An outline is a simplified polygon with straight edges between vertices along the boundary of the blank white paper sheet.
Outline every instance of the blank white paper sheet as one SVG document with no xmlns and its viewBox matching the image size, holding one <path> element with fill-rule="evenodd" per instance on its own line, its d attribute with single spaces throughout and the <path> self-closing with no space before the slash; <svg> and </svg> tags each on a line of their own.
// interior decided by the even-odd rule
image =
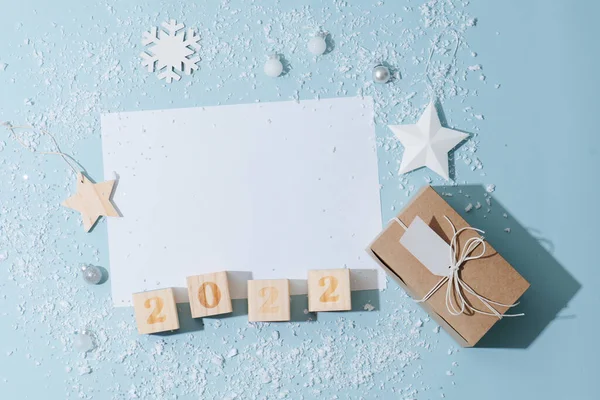
<svg viewBox="0 0 600 400">
<path fill-rule="evenodd" d="M 105 178 L 120 177 L 113 199 L 123 218 L 108 218 L 110 269 L 114 306 L 130 306 L 132 293 L 174 286 L 177 302 L 187 302 L 186 276 L 228 270 L 232 298 L 247 298 L 246 280 L 290 278 L 292 294 L 305 294 L 307 271 L 311 269 L 351 268 L 352 290 L 385 288 L 385 276 L 364 250 L 381 229 L 380 200 L 372 98 L 355 98 L 281 102 L 106 114 L 102 116 L 102 141 Z"/>
</svg>

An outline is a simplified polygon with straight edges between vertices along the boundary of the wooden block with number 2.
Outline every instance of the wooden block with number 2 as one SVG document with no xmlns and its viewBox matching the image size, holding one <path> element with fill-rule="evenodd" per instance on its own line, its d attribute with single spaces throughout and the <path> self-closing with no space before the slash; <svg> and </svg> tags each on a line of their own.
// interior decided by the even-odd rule
<svg viewBox="0 0 600 400">
<path fill-rule="evenodd" d="M 233 312 L 228 283 L 227 272 L 218 272 L 201 275 L 187 277 L 187 283 L 192 317 L 196 318 Z"/>
<path fill-rule="evenodd" d="M 290 321 L 290 292 L 288 279 L 279 279 L 277 280 L 248 280 L 248 317 L 250 322 L 256 322 L 261 321 L 265 322 L 274 321 Z"/>
<path fill-rule="evenodd" d="M 329 311 L 346 311 L 351 310 L 351 297 L 349 269 L 330 269 L 328 270 L 308 270 L 308 300 L 310 312 Z"/>
<path fill-rule="evenodd" d="M 151 291 L 132 294 L 137 327 L 140 334 L 148 334 L 179 329 L 180 328 L 177 309 L 172 288 L 168 288 Z"/>
</svg>

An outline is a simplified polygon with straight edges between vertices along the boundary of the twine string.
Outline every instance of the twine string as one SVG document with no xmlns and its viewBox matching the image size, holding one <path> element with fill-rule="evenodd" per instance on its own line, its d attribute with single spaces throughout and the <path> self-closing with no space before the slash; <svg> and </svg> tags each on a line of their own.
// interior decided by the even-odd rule
<svg viewBox="0 0 600 400">
<path fill-rule="evenodd" d="M 461 251 L 458 248 L 458 237 L 462 232 L 470 230 L 483 234 L 484 232 L 476 228 L 466 227 L 457 230 L 451 220 L 446 216 L 444 216 L 452 228 L 453 234 L 450 244 L 449 251 L 449 264 L 448 275 L 443 277 L 420 299 L 415 301 L 419 303 L 427 301 L 440 289 L 447 283 L 445 302 L 446 307 L 451 315 L 457 316 L 467 311 L 490 316 L 494 316 L 498 318 L 523 316 L 525 313 L 515 314 L 502 314 L 495 309 L 493 305 L 510 308 L 519 304 L 518 302 L 513 304 L 505 304 L 491 300 L 479 294 L 461 279 L 459 272 L 463 264 L 471 260 L 475 260 L 483 257 L 486 251 L 486 244 L 484 238 L 480 236 L 469 238 L 465 243 Z M 489 311 L 481 310 L 472 306 L 465 297 L 464 292 L 467 292 L 479 300 Z M 409 228 L 399 219 L 395 216 L 394 220 L 405 230 Z M 471 254 L 479 245 L 483 245 L 481 253 L 473 256 Z"/>
<path fill-rule="evenodd" d="M 85 172 L 85 168 L 74 158 L 68 154 L 63 152 L 54 136 L 47 131 L 41 129 L 37 129 L 30 125 L 20 126 L 14 126 L 8 122 L 0 124 L 5 127 L 11 134 L 11 135 L 22 147 L 35 154 L 46 155 L 59 155 L 71 169 L 76 176 L 81 172 Z M 49 137 L 56 150 L 57 151 L 39 151 L 26 144 L 16 131 L 17 129 L 29 130 L 33 132 L 38 132 L 42 135 L 45 135 Z M 80 181 L 83 182 L 83 176 Z"/>
<path fill-rule="evenodd" d="M 432 60 L 435 50 L 443 35 L 449 32 L 452 33 L 455 39 L 455 46 L 454 50 L 452 54 L 452 59 L 450 64 L 443 75 L 442 80 L 440 86 L 444 85 L 444 82 L 450 71 L 456 62 L 456 56 L 461 43 L 459 34 L 456 30 L 452 29 L 447 29 L 440 33 L 434 38 L 430 51 L 425 70 L 426 83 L 428 92 L 429 92 L 431 100 L 435 100 L 437 96 L 436 95 L 436 91 L 439 89 L 436 89 L 432 79 L 429 72 Z"/>
</svg>

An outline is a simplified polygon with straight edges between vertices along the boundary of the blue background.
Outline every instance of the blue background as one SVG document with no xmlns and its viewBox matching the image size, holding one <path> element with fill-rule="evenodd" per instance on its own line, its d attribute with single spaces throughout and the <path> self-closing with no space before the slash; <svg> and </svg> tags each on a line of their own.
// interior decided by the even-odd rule
<svg viewBox="0 0 600 400">
<path fill-rule="evenodd" d="M 3 130 L 0 139 L 0 390 L 3 399 L 244 399 L 248 398 L 391 399 L 593 399 L 597 397 L 599 270 L 595 255 L 600 221 L 597 210 L 600 135 L 597 129 L 597 71 L 598 3 L 558 1 L 432 1 L 425 7 L 421 1 L 254 1 L 193 2 L 125 1 L 90 2 L 66 0 L 54 3 L 31 1 L 3 2 L 3 38 L 0 42 L 0 63 L 9 64 L 0 74 L 0 121 L 48 127 L 65 151 L 77 157 L 93 179 L 102 180 L 99 114 L 105 112 L 360 95 L 375 97 L 383 218 L 390 219 L 417 189 L 430 181 L 469 222 L 487 231 L 487 239 L 533 284 L 519 308 L 528 316 L 499 322 L 476 349 L 460 349 L 391 281 L 387 291 L 354 293 L 352 312 L 304 315 L 305 298 L 292 299 L 296 321 L 288 324 L 248 324 L 244 302 L 236 302 L 234 316 L 193 321 L 186 305 L 179 305 L 182 327 L 178 334 L 138 336 L 131 309 L 112 309 L 109 284 L 86 286 L 77 271 L 82 262 L 109 268 L 106 226 L 104 220 L 90 234 L 83 233 L 76 214 L 59 206 L 76 186 L 70 171 L 58 157 L 30 154 Z M 433 75 L 439 109 L 448 126 L 468 132 L 473 136 L 454 153 L 455 183 L 447 184 L 425 169 L 401 177 L 396 174 L 402 151 L 385 125 L 414 122 L 428 100 L 424 77 L 426 60 L 434 38 L 444 31 L 432 65 L 432 72 L 449 66 L 449 74 Z M 173 17 L 201 31 L 200 70 L 176 83 L 166 85 L 140 66 L 141 33 Z M 306 52 L 306 42 L 319 25 L 330 33 L 331 52 L 316 60 Z M 275 51 L 285 56 L 286 74 L 274 80 L 261 73 L 267 55 Z M 376 61 L 387 62 L 397 75 L 388 85 L 374 86 L 368 77 Z M 83 329 L 94 331 L 97 349 L 83 356 L 73 348 L 74 332 Z M 52 150 L 48 137 L 26 136 L 40 150 Z M 453 62 L 450 28 L 461 34 L 461 45 Z M 484 206 L 466 213 L 463 208 L 479 201 Z M 486 187 L 496 185 L 488 207 Z"/>
</svg>

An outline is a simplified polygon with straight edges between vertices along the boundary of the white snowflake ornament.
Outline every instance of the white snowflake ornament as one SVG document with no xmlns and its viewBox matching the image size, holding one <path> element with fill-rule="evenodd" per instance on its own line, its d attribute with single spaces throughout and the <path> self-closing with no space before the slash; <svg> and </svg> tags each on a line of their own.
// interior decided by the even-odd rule
<svg viewBox="0 0 600 400">
<path fill-rule="evenodd" d="M 182 23 L 177 24 L 176 19 L 161 23 L 165 30 L 154 27 L 148 32 L 144 32 L 142 42 L 144 46 L 153 45 L 141 54 L 143 66 L 147 67 L 148 72 L 158 72 L 158 78 L 170 83 L 174 80 L 179 81 L 182 77 L 176 72 L 183 72 L 189 75 L 200 67 L 196 64 L 200 61 L 200 57 L 196 55 L 196 51 L 200 49 L 199 41 L 200 39 L 199 35 L 190 28 L 186 32 L 182 31 L 186 26 Z"/>
</svg>

